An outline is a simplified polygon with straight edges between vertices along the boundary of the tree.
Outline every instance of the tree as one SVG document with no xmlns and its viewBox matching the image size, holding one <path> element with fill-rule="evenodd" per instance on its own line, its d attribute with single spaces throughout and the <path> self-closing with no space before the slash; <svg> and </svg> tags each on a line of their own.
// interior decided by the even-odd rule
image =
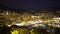
<svg viewBox="0 0 60 34">
<path fill-rule="evenodd" d="M 29 29 L 27 28 L 21 28 L 20 30 L 20 34 L 29 34 Z"/>
<path fill-rule="evenodd" d="M 31 31 L 30 30 L 31 34 L 40 34 L 41 33 L 40 30 L 39 30 L 35 28 L 34 27 Z"/>
</svg>

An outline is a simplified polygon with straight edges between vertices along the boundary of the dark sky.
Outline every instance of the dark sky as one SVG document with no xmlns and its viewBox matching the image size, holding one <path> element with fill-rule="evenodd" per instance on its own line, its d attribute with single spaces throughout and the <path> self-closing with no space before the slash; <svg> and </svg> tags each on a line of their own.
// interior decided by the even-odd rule
<svg viewBox="0 0 60 34">
<path fill-rule="evenodd" d="M 53 0 L 0 0 L 0 4 L 6 6 L 10 8 L 17 9 L 37 9 L 49 7 L 60 7 L 60 1 L 56 0 L 57 1 Z"/>
</svg>

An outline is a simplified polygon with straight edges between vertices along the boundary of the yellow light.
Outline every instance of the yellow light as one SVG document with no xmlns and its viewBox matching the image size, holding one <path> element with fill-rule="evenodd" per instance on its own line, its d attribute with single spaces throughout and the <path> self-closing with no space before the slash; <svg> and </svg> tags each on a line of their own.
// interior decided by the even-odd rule
<svg viewBox="0 0 60 34">
<path fill-rule="evenodd" d="M 10 27 L 12 25 L 7 25 Z"/>
<path fill-rule="evenodd" d="M 10 32 L 13 34 L 19 34 L 19 31 L 17 30 L 15 30 Z"/>
</svg>

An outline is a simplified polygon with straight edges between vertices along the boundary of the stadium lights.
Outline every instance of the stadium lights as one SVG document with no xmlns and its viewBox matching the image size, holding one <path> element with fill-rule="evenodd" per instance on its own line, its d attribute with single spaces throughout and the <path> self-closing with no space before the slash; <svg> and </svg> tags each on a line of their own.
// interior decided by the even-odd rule
<svg viewBox="0 0 60 34">
<path fill-rule="evenodd" d="M 18 23 L 14 25 L 20 26 L 23 26 L 25 24 L 23 23 Z"/>
</svg>

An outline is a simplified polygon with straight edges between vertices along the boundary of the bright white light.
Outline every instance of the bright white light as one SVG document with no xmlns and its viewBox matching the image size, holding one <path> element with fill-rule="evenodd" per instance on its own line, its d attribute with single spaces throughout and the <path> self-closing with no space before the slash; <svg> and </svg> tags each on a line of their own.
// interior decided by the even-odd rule
<svg viewBox="0 0 60 34">
<path fill-rule="evenodd" d="M 50 26 L 51 26 L 51 24 L 47 24 Z"/>
<path fill-rule="evenodd" d="M 35 24 L 31 27 L 34 27 L 45 26 L 44 24 Z"/>
<path fill-rule="evenodd" d="M 7 25 L 10 27 L 12 25 Z"/>
<path fill-rule="evenodd" d="M 43 24 L 38 24 L 41 26 L 46 26 Z"/>
<path fill-rule="evenodd" d="M 55 19 L 59 19 L 60 21 L 60 17 L 56 17 L 58 18 L 52 18 Z"/>
<path fill-rule="evenodd" d="M 18 23 L 14 25 L 20 26 L 23 26 L 25 24 L 21 23 Z"/>
<path fill-rule="evenodd" d="M 57 26 L 60 27 L 60 25 Z"/>
<path fill-rule="evenodd" d="M 38 24 L 43 22 L 41 21 L 30 21 L 28 22 L 27 22 L 26 26 L 34 24 Z"/>
<path fill-rule="evenodd" d="M 36 24 L 31 27 L 36 27 L 40 26 Z"/>
<path fill-rule="evenodd" d="M 56 27 L 60 27 L 60 25 L 55 25 Z"/>
<path fill-rule="evenodd" d="M 30 21 L 27 23 L 31 24 L 42 23 L 42 21 Z"/>
<path fill-rule="evenodd" d="M 8 11 L 7 10 L 6 15 L 8 15 Z"/>
<path fill-rule="evenodd" d="M 26 26 L 34 24 L 42 23 L 42 21 L 30 21 L 25 24 L 23 23 L 25 22 L 15 24 L 15 25 L 20 26 L 24 26 L 24 24 Z"/>
</svg>

